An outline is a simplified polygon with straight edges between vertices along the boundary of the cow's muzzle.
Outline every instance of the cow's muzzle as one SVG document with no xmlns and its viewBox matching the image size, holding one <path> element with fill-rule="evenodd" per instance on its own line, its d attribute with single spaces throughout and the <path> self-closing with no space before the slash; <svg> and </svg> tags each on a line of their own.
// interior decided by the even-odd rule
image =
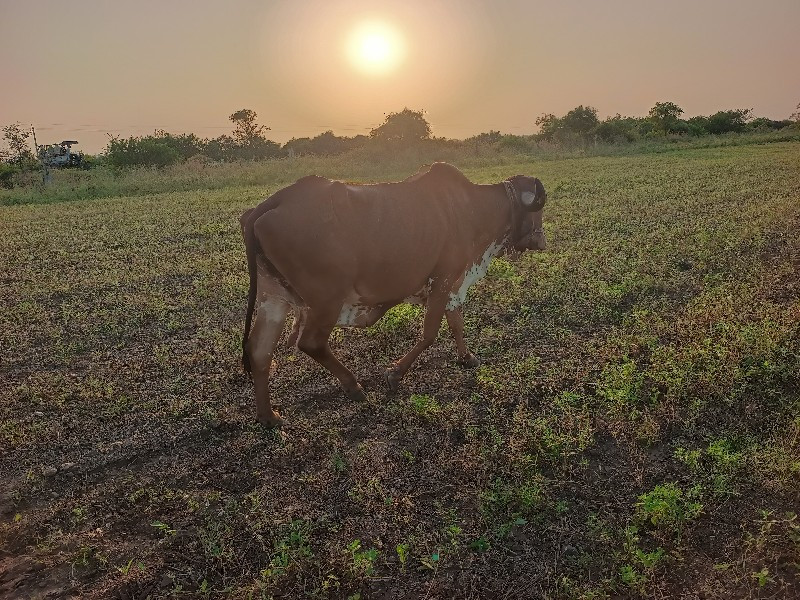
<svg viewBox="0 0 800 600">
<path fill-rule="evenodd" d="M 517 242 L 512 244 L 509 251 L 515 254 L 527 251 L 541 251 L 545 250 L 547 246 L 546 239 L 543 229 L 535 229 L 528 235 Z"/>
<path fill-rule="evenodd" d="M 531 235 L 529 249 L 533 250 L 544 251 L 547 246 L 546 237 L 544 233 L 543 229 L 535 229 Z"/>
</svg>

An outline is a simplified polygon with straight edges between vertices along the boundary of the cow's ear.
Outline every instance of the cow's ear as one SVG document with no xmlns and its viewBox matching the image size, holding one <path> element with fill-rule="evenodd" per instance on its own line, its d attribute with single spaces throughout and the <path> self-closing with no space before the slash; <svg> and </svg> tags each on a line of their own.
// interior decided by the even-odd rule
<svg viewBox="0 0 800 600">
<path fill-rule="evenodd" d="M 534 179 L 533 191 L 526 190 L 521 193 L 521 201 L 528 211 L 533 212 L 539 211 L 544 207 L 546 200 L 546 194 L 540 180 Z"/>
</svg>

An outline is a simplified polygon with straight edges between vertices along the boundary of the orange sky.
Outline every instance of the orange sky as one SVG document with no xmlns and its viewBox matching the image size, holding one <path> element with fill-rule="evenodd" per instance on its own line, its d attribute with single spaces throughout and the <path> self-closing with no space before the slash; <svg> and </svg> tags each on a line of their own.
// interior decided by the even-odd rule
<svg viewBox="0 0 800 600">
<path fill-rule="evenodd" d="M 232 129 L 226 117 L 239 108 L 254 109 L 277 142 L 330 130 L 343 136 L 369 132 L 389 113 L 408 108 L 425 110 L 435 135 L 460 138 L 491 129 L 520 134 L 535 132 L 535 118 L 544 112 L 561 115 L 579 104 L 595 106 L 601 118 L 618 113 L 641 117 L 658 101 L 674 101 L 690 116 L 734 108 L 753 108 L 757 116 L 786 119 L 800 100 L 800 0 L 678 0 L 670 2 L 643 0 L 451 0 L 343 1 L 297 0 L 139 0 L 125 3 L 107 0 L 0 1 L 0 126 L 17 121 L 36 126 L 39 143 L 77 139 L 85 152 L 101 151 L 110 135 L 145 135 L 157 128 L 213 138 Z M 348 34 L 362 21 L 376 18 L 392 26 L 404 40 L 405 58 L 393 71 L 377 77 L 357 69 L 347 57 Z"/>
</svg>

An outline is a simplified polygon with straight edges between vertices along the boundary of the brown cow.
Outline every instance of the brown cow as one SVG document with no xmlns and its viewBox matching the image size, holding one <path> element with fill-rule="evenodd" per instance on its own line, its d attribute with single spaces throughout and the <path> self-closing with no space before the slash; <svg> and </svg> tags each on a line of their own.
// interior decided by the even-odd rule
<svg viewBox="0 0 800 600">
<path fill-rule="evenodd" d="M 485 274 L 493 257 L 504 251 L 544 250 L 546 243 L 542 227 L 542 210 L 547 196 L 540 180 L 520 175 L 494 185 L 474 185 L 460 171 L 447 163 L 437 163 L 402 182 L 367 185 L 352 185 L 315 176 L 306 177 L 272 195 L 240 218 L 251 279 L 243 343 L 243 366 L 253 376 L 258 422 L 273 427 L 284 422 L 271 406 L 268 387 L 272 355 L 291 308 L 295 314 L 295 326 L 289 341 L 328 369 L 339 380 L 349 399 L 365 399 L 364 391 L 350 371 L 333 354 L 327 342 L 334 326 L 370 327 L 393 306 L 405 302 L 426 304 L 422 339 L 386 372 L 389 388 L 393 390 L 421 352 L 434 342 L 444 314 L 454 337 L 460 364 L 476 367 L 478 360 L 468 351 L 463 338 L 464 323 L 460 309 L 469 287 Z M 249 332 L 256 299 L 259 304 L 253 331 Z"/>
</svg>

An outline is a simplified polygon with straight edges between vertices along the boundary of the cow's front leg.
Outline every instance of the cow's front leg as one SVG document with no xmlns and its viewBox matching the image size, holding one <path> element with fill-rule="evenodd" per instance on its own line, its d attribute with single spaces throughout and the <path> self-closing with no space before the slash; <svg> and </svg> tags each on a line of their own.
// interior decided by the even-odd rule
<svg viewBox="0 0 800 600">
<path fill-rule="evenodd" d="M 388 369 L 386 373 L 386 379 L 390 391 L 395 392 L 400 381 L 421 353 L 431 345 L 436 339 L 447 302 L 447 296 L 442 293 L 430 296 L 426 304 L 426 311 L 423 326 L 423 332 L 422 339 L 405 355 Z"/>
<path fill-rule="evenodd" d="M 285 421 L 273 410 L 270 400 L 269 387 L 269 376 L 274 350 L 284 326 L 289 306 L 283 299 L 276 297 L 269 297 L 260 304 L 253 329 L 247 344 L 246 350 L 249 355 L 255 392 L 256 408 L 256 417 L 260 423 L 269 427 L 281 426 Z"/>
<path fill-rule="evenodd" d="M 317 361 L 337 378 L 349 399 L 357 401 L 366 401 L 366 394 L 350 370 L 345 367 L 336 357 L 331 350 L 328 342 L 330 334 L 337 320 L 341 305 L 334 311 L 316 311 L 312 308 L 307 311 L 297 344 L 298 348 Z"/>
<path fill-rule="evenodd" d="M 457 360 L 458 364 L 467 368 L 474 368 L 480 365 L 480 360 L 469 351 L 464 340 L 464 324 L 462 312 L 459 308 L 446 311 L 446 315 L 447 321 L 455 342 L 457 351 Z"/>
</svg>

